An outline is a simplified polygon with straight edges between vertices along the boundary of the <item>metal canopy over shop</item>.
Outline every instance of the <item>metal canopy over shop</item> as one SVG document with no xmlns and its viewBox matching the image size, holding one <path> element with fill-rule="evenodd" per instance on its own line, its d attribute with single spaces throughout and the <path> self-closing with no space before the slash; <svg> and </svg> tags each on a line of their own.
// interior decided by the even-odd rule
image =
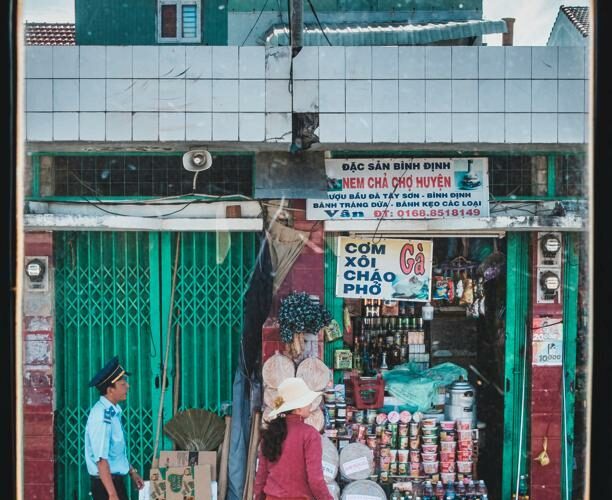
<svg viewBox="0 0 612 500">
<path fill-rule="evenodd" d="M 506 22 L 502 20 L 467 20 L 465 21 L 452 21 L 441 23 L 411 24 L 407 23 L 370 23 L 366 25 L 358 23 L 336 24 L 325 24 L 322 29 L 317 25 L 305 25 L 303 33 L 303 46 L 325 46 L 329 43 L 335 46 L 366 46 L 389 45 L 425 45 L 447 40 L 452 40 L 506 32 Z M 268 30 L 264 36 L 265 44 L 273 46 L 282 46 L 290 44 L 290 35 L 289 28 L 285 25 L 275 25 Z"/>
</svg>

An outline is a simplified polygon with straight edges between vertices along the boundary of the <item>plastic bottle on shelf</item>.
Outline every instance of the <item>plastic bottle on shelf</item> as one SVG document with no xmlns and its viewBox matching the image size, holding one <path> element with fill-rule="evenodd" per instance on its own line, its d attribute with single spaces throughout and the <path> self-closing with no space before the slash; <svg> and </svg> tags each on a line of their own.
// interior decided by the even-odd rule
<svg viewBox="0 0 612 500">
<path fill-rule="evenodd" d="M 466 497 L 470 500 L 474 500 L 476 497 L 476 487 L 474 482 L 471 478 L 468 482 L 466 489 Z"/>
<path fill-rule="evenodd" d="M 453 482 L 452 481 L 448 481 L 444 498 L 444 500 L 456 500 L 456 494 Z"/>
<path fill-rule="evenodd" d="M 401 500 L 402 496 L 398 488 L 394 488 L 392 494 L 390 498 L 392 500 Z"/>
<path fill-rule="evenodd" d="M 441 481 L 437 481 L 436 485 L 434 489 L 434 497 L 439 500 L 444 500 L 444 498 L 445 492 L 444 487 Z"/>
<path fill-rule="evenodd" d="M 463 481 L 458 481 L 456 487 L 456 496 L 457 500 L 466 500 L 466 487 Z"/>
<path fill-rule="evenodd" d="M 528 489 L 527 484 L 527 480 L 525 475 L 521 475 L 520 478 L 519 483 L 518 496 L 519 500 L 529 500 Z"/>
<path fill-rule="evenodd" d="M 486 486 L 485 481 L 481 479 L 480 481 L 479 479 L 476 489 L 476 493 L 480 496 L 481 500 L 483 495 L 488 495 L 488 490 Z"/>
<path fill-rule="evenodd" d="M 434 500 L 433 487 L 431 483 L 432 482 L 428 480 L 424 482 L 422 500 Z"/>
</svg>

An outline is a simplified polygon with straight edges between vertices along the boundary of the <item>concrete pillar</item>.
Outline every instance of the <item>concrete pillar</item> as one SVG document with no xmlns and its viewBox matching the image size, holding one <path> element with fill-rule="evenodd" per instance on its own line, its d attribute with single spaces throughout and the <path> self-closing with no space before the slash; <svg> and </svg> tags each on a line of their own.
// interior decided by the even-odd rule
<svg viewBox="0 0 612 500">
<path fill-rule="evenodd" d="M 54 378 L 53 352 L 54 328 L 54 291 L 52 273 L 47 265 L 48 285 L 46 290 L 28 290 L 28 277 L 24 277 L 23 318 L 23 347 L 24 351 L 23 378 L 24 402 L 24 497 L 33 500 L 49 500 L 55 498 L 54 485 Z M 26 266 L 31 257 L 46 257 L 51 264 L 53 255 L 53 238 L 51 232 L 25 233 L 24 249 Z"/>
</svg>

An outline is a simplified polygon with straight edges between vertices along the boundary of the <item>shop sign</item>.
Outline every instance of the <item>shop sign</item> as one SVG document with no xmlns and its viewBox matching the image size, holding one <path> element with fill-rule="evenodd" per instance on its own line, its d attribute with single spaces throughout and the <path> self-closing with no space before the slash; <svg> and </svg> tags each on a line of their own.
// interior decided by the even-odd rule
<svg viewBox="0 0 612 500">
<path fill-rule="evenodd" d="M 356 159 L 325 159 L 327 186 L 327 199 L 307 199 L 307 218 L 311 220 L 385 219 L 414 219 L 484 217 L 489 215 L 488 168 L 488 158 L 360 158 Z"/>
<path fill-rule="evenodd" d="M 428 240 L 392 239 L 364 239 L 345 237 L 338 237 L 337 260 L 336 293 L 337 297 L 357 298 L 372 298 L 386 300 L 409 300 L 419 302 L 430 301 L 433 242 Z"/>
<path fill-rule="evenodd" d="M 532 361 L 532 365 L 545 366 L 562 366 L 563 338 L 563 326 L 562 321 L 558 318 L 536 318 L 533 320 L 532 343 L 532 350 L 533 354 Z"/>
</svg>

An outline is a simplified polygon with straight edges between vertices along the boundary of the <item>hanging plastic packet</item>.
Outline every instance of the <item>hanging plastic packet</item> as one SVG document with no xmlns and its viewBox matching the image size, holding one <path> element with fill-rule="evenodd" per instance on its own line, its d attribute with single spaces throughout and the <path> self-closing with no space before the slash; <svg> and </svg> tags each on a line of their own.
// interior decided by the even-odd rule
<svg viewBox="0 0 612 500">
<path fill-rule="evenodd" d="M 448 301 L 448 283 L 447 279 L 443 276 L 433 276 L 433 281 L 432 300 L 443 300 Z"/>
</svg>

